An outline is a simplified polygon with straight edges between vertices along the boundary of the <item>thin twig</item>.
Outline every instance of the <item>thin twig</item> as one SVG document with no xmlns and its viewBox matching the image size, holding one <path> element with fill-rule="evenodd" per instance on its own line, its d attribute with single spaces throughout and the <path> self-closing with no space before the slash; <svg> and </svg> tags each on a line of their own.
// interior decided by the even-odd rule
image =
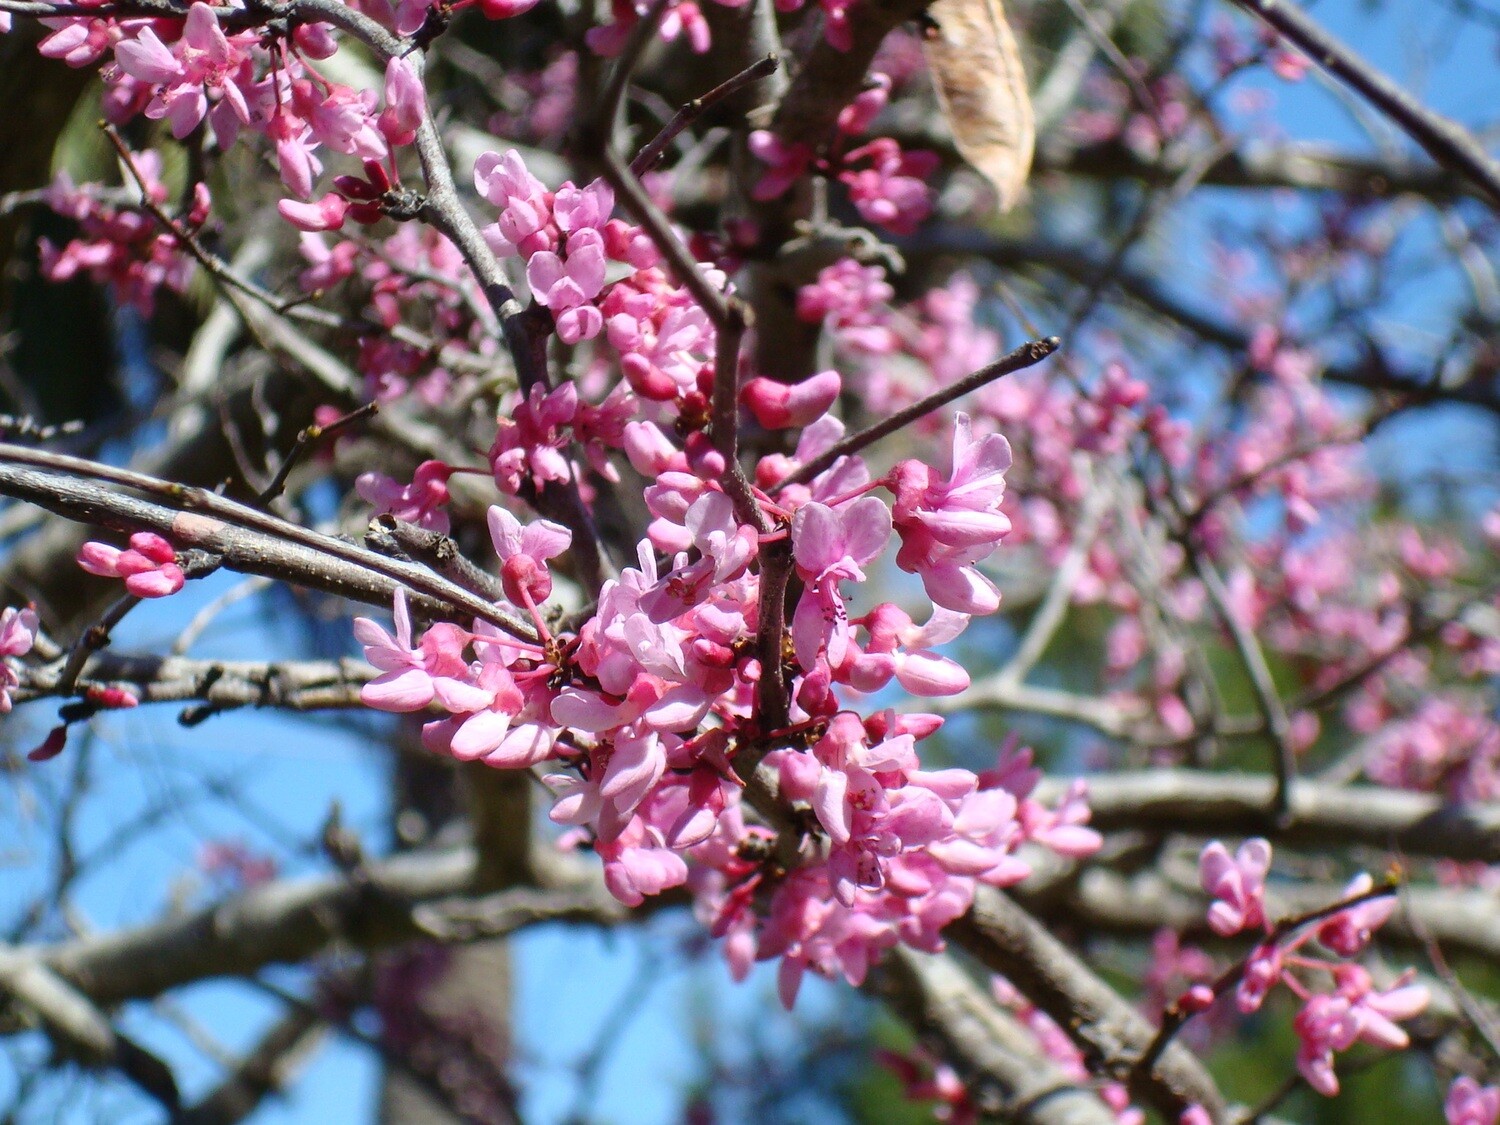
<svg viewBox="0 0 1500 1125">
<path fill-rule="evenodd" d="M 774 74 L 781 63 L 778 55 L 770 54 L 701 96 L 683 105 L 654 138 L 640 150 L 630 165 L 631 172 L 639 177 L 652 170 L 661 159 L 670 143 L 698 118 L 715 105 L 754 83 Z"/>
<path fill-rule="evenodd" d="M 335 434 L 353 424 L 375 415 L 380 409 L 378 402 L 372 401 L 324 425 L 313 424 L 304 428 L 299 432 L 291 449 L 284 457 L 279 468 L 266 488 L 260 493 L 258 500 L 261 505 L 268 505 L 281 494 L 294 467 L 312 446 L 325 437 Z"/>
<path fill-rule="evenodd" d="M 1500 1061 L 1500 1027 L 1490 1013 L 1474 1000 L 1472 995 L 1449 964 L 1438 942 L 1411 904 L 1408 888 L 1402 886 L 1400 898 L 1403 910 L 1413 934 L 1422 945 L 1436 974 L 1452 994 L 1458 1009 L 1478 1033 L 1495 1057 Z"/>
<path fill-rule="evenodd" d="M 1492 204 L 1500 204 L 1500 168 L 1468 131 L 1456 122 L 1425 107 L 1384 74 L 1366 62 L 1299 9 L 1285 0 L 1230 0 L 1239 7 L 1254 14 L 1379 109 L 1431 155 L 1440 164 L 1469 178 L 1488 195 Z"/>
<path fill-rule="evenodd" d="M 685 286 L 718 330 L 730 322 L 732 315 L 726 294 L 713 285 L 682 242 L 672 230 L 666 217 L 649 197 L 639 181 L 612 151 L 605 149 L 600 155 L 605 179 L 609 182 L 628 212 L 643 228 L 659 252 L 663 255 L 679 283 Z"/>
<path fill-rule="evenodd" d="M 1264 939 L 1257 943 L 1257 948 L 1274 946 L 1299 929 L 1370 901 L 1395 895 L 1399 885 L 1389 881 L 1365 891 L 1314 910 L 1278 921 Z M 1180 1007 L 1174 1002 L 1165 1009 L 1160 1030 L 1132 1068 L 1135 1075 L 1144 1076 L 1149 1074 L 1175 1035 L 1198 1012 Z M 1247 970 L 1250 958 L 1246 956 L 1225 970 L 1210 986 L 1216 999 L 1238 985 Z"/>
<path fill-rule="evenodd" d="M 1270 812 L 1277 823 L 1284 822 L 1290 811 L 1290 789 L 1296 775 L 1296 757 L 1292 742 L 1291 724 L 1285 704 L 1281 698 L 1262 646 L 1252 630 L 1235 611 L 1232 598 L 1217 569 L 1193 543 L 1187 547 L 1191 562 L 1232 642 L 1248 677 L 1268 735 L 1274 746 L 1273 767 L 1276 784 Z"/>
<path fill-rule="evenodd" d="M 535 643 L 538 634 L 530 624 L 416 564 L 394 560 L 202 489 L 184 486 L 139 473 L 65 455 L 0 443 L 0 465 L 25 465 L 77 477 L 127 486 L 156 498 L 166 508 L 190 515 L 209 513 L 228 524 L 344 562 L 405 586 L 450 607 L 486 620 L 517 637 Z M 189 519 L 172 520 L 165 533 L 179 537 L 196 534 L 207 545 L 219 536 L 217 520 Z M 41 499 L 40 481 L 16 481 L 10 494 L 39 503 Z M 102 508 L 102 497 L 93 505 Z M 51 477 L 59 483 L 67 478 Z"/>
<path fill-rule="evenodd" d="M 820 455 L 805 463 L 781 482 L 774 491 L 778 491 L 788 485 L 806 483 L 831 466 L 841 457 L 850 455 L 899 430 L 929 413 L 966 394 L 1000 378 L 1033 366 L 1057 351 L 1063 343 L 1059 337 L 1052 336 L 1025 344 L 993 363 L 920 400 L 873 425 L 840 441 Z"/>
<path fill-rule="evenodd" d="M 108 644 L 111 632 L 143 599 L 133 594 L 124 594 L 113 602 L 96 622 L 85 628 L 72 648 L 56 685 L 57 693 L 63 695 L 71 694 L 88 659 L 92 654 Z"/>
<path fill-rule="evenodd" d="M 653 0 L 649 9 L 640 17 L 632 28 L 600 98 L 595 125 L 600 129 L 600 140 L 605 147 L 609 144 L 625 98 L 625 91 L 668 6 L 669 0 Z"/>
</svg>

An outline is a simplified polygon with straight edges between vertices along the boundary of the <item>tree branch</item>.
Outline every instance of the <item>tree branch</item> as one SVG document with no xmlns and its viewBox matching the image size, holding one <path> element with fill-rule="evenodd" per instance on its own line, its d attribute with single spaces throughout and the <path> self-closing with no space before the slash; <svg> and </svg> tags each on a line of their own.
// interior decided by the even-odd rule
<svg viewBox="0 0 1500 1125">
<path fill-rule="evenodd" d="M 1231 0 L 1236 6 L 1259 17 L 1391 119 L 1441 165 L 1470 179 L 1488 198 L 1492 206 L 1500 205 L 1500 169 L 1466 128 L 1418 103 L 1411 95 L 1343 44 L 1288 0 Z"/>
<path fill-rule="evenodd" d="M 1035 918 L 1002 893 L 981 885 L 971 911 L 948 927 L 947 936 L 994 972 L 999 973 L 1059 1024 L 1090 1061 L 1105 1073 L 1131 1082 L 1131 1093 L 1173 1121 L 1192 1105 L 1201 1105 L 1216 1122 L 1224 1120 L 1225 1100 L 1201 1062 L 1180 1044 L 1171 1044 L 1149 1074 L 1132 1074 L 1133 1065 L 1155 1037 L 1155 1027 L 1128 1002 L 1090 970 L 1067 945 L 1047 931 Z"/>
<path fill-rule="evenodd" d="M 936 1055 L 953 1065 L 964 1081 L 969 1097 L 983 1114 L 1021 1125 L 1109 1125 L 1117 1118 L 1095 1093 L 1070 1081 L 1055 1064 L 1040 1054 L 1036 1040 L 1024 1029 L 947 956 L 926 955 L 900 946 L 888 952 L 873 977 L 873 988 L 931 1047 Z"/>
</svg>

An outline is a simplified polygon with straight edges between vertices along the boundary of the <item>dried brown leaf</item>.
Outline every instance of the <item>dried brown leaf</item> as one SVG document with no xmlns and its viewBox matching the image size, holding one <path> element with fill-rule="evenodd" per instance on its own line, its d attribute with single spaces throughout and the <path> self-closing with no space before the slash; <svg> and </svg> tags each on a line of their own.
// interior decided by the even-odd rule
<svg viewBox="0 0 1500 1125">
<path fill-rule="evenodd" d="M 1009 210 L 1022 196 L 1031 165 L 1035 139 L 1033 111 L 1017 41 L 1007 21 L 1000 0 L 935 0 L 927 10 L 932 24 L 925 39 L 924 50 L 941 105 L 960 154 L 995 186 L 1002 211 Z"/>
</svg>

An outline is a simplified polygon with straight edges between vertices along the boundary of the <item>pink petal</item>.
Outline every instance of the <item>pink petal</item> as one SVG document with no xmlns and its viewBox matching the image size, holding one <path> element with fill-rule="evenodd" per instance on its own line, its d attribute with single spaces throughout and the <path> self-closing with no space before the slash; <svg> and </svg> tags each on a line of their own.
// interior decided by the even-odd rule
<svg viewBox="0 0 1500 1125">
<path fill-rule="evenodd" d="M 553 743 L 551 737 L 543 727 L 534 723 L 516 724 L 493 751 L 485 757 L 486 764 L 499 768 L 526 768 L 544 761 L 551 753 Z"/>
<path fill-rule="evenodd" d="M 174 564 L 166 564 L 155 570 L 131 575 L 125 578 L 125 589 L 136 596 L 144 598 L 154 598 L 170 596 L 181 590 L 185 582 L 184 573 Z"/>
<path fill-rule="evenodd" d="M 467 761 L 488 755 L 498 748 L 510 729 L 512 716 L 501 712 L 484 710 L 476 713 L 460 723 L 451 740 L 450 748 L 454 756 Z"/>
<path fill-rule="evenodd" d="M 365 684 L 361 691 L 361 700 L 368 706 L 382 710 L 398 712 L 408 712 L 423 709 L 433 700 L 434 692 L 431 677 L 419 669 L 410 669 L 406 671 L 387 673 Z"/>
<path fill-rule="evenodd" d="M 78 564 L 89 573 L 104 577 L 119 578 L 118 561 L 122 553 L 119 549 L 103 543 L 91 541 L 83 544 L 76 557 Z"/>
<path fill-rule="evenodd" d="M 165 84 L 176 80 L 181 73 L 181 64 L 150 27 L 142 29 L 135 39 L 122 41 L 115 46 L 115 57 L 122 70 L 137 80 L 150 84 Z M 53 39 L 62 39 L 60 34 Z"/>
<path fill-rule="evenodd" d="M 845 844 L 852 838 L 851 812 L 846 801 L 849 784 L 849 777 L 843 770 L 830 770 L 823 771 L 815 788 L 812 803 L 815 812 L 834 844 Z"/>
</svg>

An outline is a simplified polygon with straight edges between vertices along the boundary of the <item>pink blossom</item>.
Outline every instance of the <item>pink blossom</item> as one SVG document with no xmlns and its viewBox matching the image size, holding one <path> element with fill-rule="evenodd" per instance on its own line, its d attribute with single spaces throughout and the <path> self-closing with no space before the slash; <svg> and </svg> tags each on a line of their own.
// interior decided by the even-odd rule
<svg viewBox="0 0 1500 1125">
<path fill-rule="evenodd" d="M 1247 1014 L 1258 1010 L 1267 995 L 1280 979 L 1283 971 L 1283 961 L 1280 948 L 1274 943 L 1265 942 L 1257 946 L 1247 958 L 1243 975 L 1236 991 L 1236 1001 L 1240 1011 Z"/>
<path fill-rule="evenodd" d="M 44 25 L 54 29 L 38 46 L 39 53 L 45 57 L 62 60 L 71 67 L 78 68 L 90 65 L 102 57 L 124 35 L 115 21 L 81 16 L 42 20 Z"/>
<path fill-rule="evenodd" d="M 80 566 L 90 573 L 105 577 L 122 578 L 129 593 L 142 598 L 159 598 L 176 593 L 184 585 L 185 576 L 176 562 L 175 550 L 167 540 L 152 532 L 138 532 L 130 537 L 130 547 L 124 551 L 100 542 L 87 542 L 79 550 L 77 560 Z"/>
<path fill-rule="evenodd" d="M 698 550 L 699 558 L 694 562 L 674 567 L 656 586 L 642 594 L 640 604 L 653 621 L 668 621 L 703 601 L 715 588 L 742 575 L 754 557 L 758 545 L 755 530 L 739 523 L 730 499 L 720 491 L 705 491 L 690 503 L 681 518 L 688 545 Z M 660 519 L 654 527 L 661 533 L 665 532 Z"/>
<path fill-rule="evenodd" d="M 565 382 L 549 392 L 540 385 L 534 386 L 526 398 L 517 405 L 510 416 L 499 418 L 496 437 L 489 456 L 496 484 L 505 493 L 515 495 L 520 491 L 523 480 L 529 478 L 534 487 L 541 488 L 549 481 L 568 481 L 572 475 L 572 466 L 562 451 L 570 441 L 568 430 L 578 413 L 578 388 L 571 382 Z"/>
<path fill-rule="evenodd" d="M 879 266 L 863 266 L 851 258 L 845 258 L 819 271 L 816 282 L 802 287 L 797 295 L 797 314 L 799 319 L 813 323 L 822 322 L 842 347 L 859 354 L 886 355 L 896 350 L 897 338 L 889 324 L 890 316 L 887 306 L 895 297 L 894 289 L 885 279 L 885 269 Z"/>
<path fill-rule="evenodd" d="M 1200 857 L 1200 879 L 1203 889 L 1216 900 L 1209 908 L 1207 921 L 1216 934 L 1227 937 L 1246 929 L 1265 925 L 1264 880 L 1270 866 L 1271 848 L 1267 840 L 1256 838 L 1244 842 L 1232 859 L 1222 843 L 1215 840 L 1205 847 Z"/>
<path fill-rule="evenodd" d="M 401 712 L 419 711 L 436 701 L 451 712 L 469 712 L 488 707 L 494 694 L 470 683 L 470 670 L 461 653 L 469 640 L 463 631 L 448 623 L 438 623 L 425 633 L 418 647 L 412 646 L 412 625 L 406 588 L 398 586 L 394 596 L 395 637 L 369 618 L 356 618 L 353 624 L 354 634 L 364 647 L 366 659 L 381 673 L 361 688 L 361 700 L 368 706 L 381 710 Z"/>
<path fill-rule="evenodd" d="M 849 632 L 847 611 L 839 584 L 846 580 L 861 582 L 865 580 L 863 568 L 884 550 L 891 533 L 891 512 L 880 499 L 867 495 L 837 510 L 815 502 L 799 508 L 793 520 L 791 533 L 797 570 L 807 584 L 794 613 L 792 631 L 797 659 L 809 671 L 823 653 L 832 666 L 843 662 Z"/>
<path fill-rule="evenodd" d="M 852 136 L 865 132 L 888 103 L 892 84 L 891 76 L 875 71 L 868 76 L 868 84 L 851 102 L 840 111 L 837 121 L 838 128 L 843 132 Z"/>
<path fill-rule="evenodd" d="M 1444 1104 L 1447 1125 L 1497 1125 L 1500 1121 L 1500 1086 L 1481 1086 L 1472 1078 L 1467 1075 L 1460 1075 L 1451 1085 Z"/>
<path fill-rule="evenodd" d="M 1357 966 L 1341 966 L 1335 973 L 1340 988 L 1335 994 L 1312 994 L 1293 1023 L 1300 1042 L 1297 1067 L 1312 1088 L 1330 1098 L 1339 1092 L 1339 1084 L 1333 1069 L 1333 1055 L 1361 1041 L 1390 1049 L 1402 1049 L 1409 1044 L 1409 1036 L 1393 1021 L 1413 1018 L 1425 1008 L 1429 998 L 1425 986 L 1400 985 L 1384 992 L 1373 989 L 1367 972 Z"/>
<path fill-rule="evenodd" d="M 386 108 L 380 116 L 378 124 L 388 143 L 394 148 L 412 143 L 422 120 L 425 104 L 425 94 L 420 81 L 408 62 L 399 57 L 392 57 L 387 64 L 385 75 L 385 92 Z"/>
<path fill-rule="evenodd" d="M 1300 1041 L 1297 1057 L 1297 1068 L 1312 1088 L 1323 1095 L 1331 1097 L 1339 1092 L 1339 1084 L 1333 1069 L 1333 1057 L 1336 1052 L 1346 1050 L 1358 1039 L 1360 1026 L 1348 1000 L 1339 995 L 1315 994 L 1310 998 L 1294 1020 L 1294 1028 Z"/>
<path fill-rule="evenodd" d="M 480 9 L 488 19 L 507 19 L 523 14 L 535 6 L 538 0 L 480 0 Z"/>
<path fill-rule="evenodd" d="M 560 525 L 546 520 L 537 520 L 524 526 L 508 511 L 498 506 L 490 506 L 487 518 L 491 539 L 501 562 L 501 578 L 507 597 L 519 605 L 534 607 L 546 601 L 552 591 L 552 578 L 545 562 L 567 551 L 572 539 L 572 531 Z"/>
<path fill-rule="evenodd" d="M 1380 928 L 1394 913 L 1396 902 L 1394 895 L 1373 899 L 1341 911 L 1324 921 L 1317 929 L 1317 938 L 1324 945 L 1341 956 L 1352 957 L 1362 951 L 1369 942 L 1374 931 Z M 1368 893 L 1373 888 L 1373 879 L 1366 873 L 1361 873 L 1345 888 L 1344 897 L 1351 898 Z"/>
<path fill-rule="evenodd" d="M 1004 437 L 993 434 L 975 440 L 968 415 L 961 413 L 955 419 L 952 472 L 948 480 L 942 480 L 928 465 L 912 460 L 900 462 L 883 483 L 895 494 L 894 525 L 903 542 L 896 560 L 901 569 L 921 575 L 927 594 L 938 605 L 960 613 L 985 614 L 998 609 L 999 593 L 973 565 L 989 555 L 1012 524 L 998 509 L 1004 493 L 1004 472 L 1011 466 L 1011 450 Z"/>
<path fill-rule="evenodd" d="M 851 200 L 864 220 L 888 229 L 897 235 L 911 235 L 931 212 L 932 198 L 928 182 L 940 164 L 937 155 L 931 152 L 903 152 L 897 142 L 887 137 L 846 154 L 846 162 L 851 163 L 869 157 L 872 166 L 862 170 L 845 170 L 838 178 L 848 187 Z"/>
<path fill-rule="evenodd" d="M 410 484 L 404 485 L 376 470 L 360 474 L 355 483 L 358 494 L 375 508 L 377 514 L 390 514 L 401 520 L 446 535 L 451 525 L 446 509 L 450 496 L 447 483 L 454 470 L 442 461 L 430 460 L 419 465 Z"/>
<path fill-rule="evenodd" d="M 39 622 L 35 610 L 29 607 L 25 608 L 6 607 L 0 614 L 0 713 L 10 712 L 13 704 L 10 692 L 20 684 L 19 676 L 13 662 L 31 650 L 34 644 Z"/>
<path fill-rule="evenodd" d="M 929 845 L 927 851 L 947 870 L 957 875 L 966 875 L 988 884 L 999 887 L 1011 886 L 1030 875 L 1031 867 L 1013 854 L 1022 839 L 1021 827 L 1016 819 L 1017 801 L 1013 795 L 1000 788 L 975 791 L 960 802 L 952 824 L 952 837 Z"/>
<path fill-rule="evenodd" d="M 29 761 L 36 762 L 47 761 L 60 755 L 66 746 L 68 728 L 67 724 L 59 724 L 51 729 L 40 744 L 28 752 L 26 756 Z"/>
<path fill-rule="evenodd" d="M 317 85 L 305 79 L 292 82 L 292 105 L 317 140 L 337 152 L 353 155 L 372 162 L 381 160 L 389 151 L 379 128 L 375 107 L 378 98 L 372 90 L 361 91 L 338 85 Z M 408 103 L 401 112 L 408 113 L 411 108 Z"/>
<path fill-rule="evenodd" d="M 547 721 L 545 700 L 528 698 L 492 647 L 482 661 L 472 694 L 466 693 L 462 701 L 467 711 L 448 719 L 426 724 L 423 729 L 424 746 L 450 754 L 463 761 L 481 760 L 494 768 L 527 768 L 549 758 L 557 733 Z"/>
<path fill-rule="evenodd" d="M 531 256 L 527 265 L 527 278 L 537 303 L 552 310 L 561 339 L 570 344 L 595 336 L 604 326 L 600 311 L 587 303 L 600 294 L 604 284 L 606 263 L 603 238 L 597 230 L 586 226 L 568 236 L 565 257 L 549 250 L 539 251 Z"/>
<path fill-rule="evenodd" d="M 767 166 L 767 170 L 753 187 L 752 194 L 755 199 L 764 201 L 776 198 L 783 194 L 808 170 L 814 155 L 811 148 L 801 143 L 787 144 L 769 130 L 755 130 L 749 136 L 748 145 L 750 152 Z"/>
<path fill-rule="evenodd" d="M 1073 779 L 1057 808 L 1049 811 L 1037 802 L 1029 799 L 1023 800 L 1020 807 L 1021 822 L 1025 837 L 1064 856 L 1077 859 L 1085 858 L 1100 849 L 1104 839 L 1096 830 L 1085 827 L 1092 814 L 1087 802 L 1088 792 L 1087 782 L 1082 779 Z"/>
<path fill-rule="evenodd" d="M 174 137 L 185 138 L 209 113 L 210 97 L 230 108 L 238 123 L 249 123 L 250 112 L 245 90 L 240 86 L 251 78 L 251 63 L 237 36 L 233 42 L 220 29 L 214 9 L 199 0 L 189 7 L 180 39 L 169 49 L 150 26 L 142 27 L 137 37 L 116 44 L 115 59 L 124 73 L 155 90 L 144 112 L 153 119 L 169 118 Z M 215 130 L 223 141 L 235 127 L 229 118 L 221 114 L 214 119 Z"/>
<path fill-rule="evenodd" d="M 787 384 L 764 377 L 756 377 L 747 381 L 741 389 L 741 399 L 762 427 L 773 430 L 791 427 L 806 427 L 828 411 L 839 395 L 842 381 L 836 371 L 823 371 L 795 384 Z"/>
<path fill-rule="evenodd" d="M 956 694 L 967 688 L 970 681 L 967 671 L 959 664 L 929 650 L 958 637 L 968 624 L 969 616 L 938 608 L 924 626 L 917 627 L 907 614 L 891 603 L 882 603 L 859 622 L 869 632 L 869 640 L 862 651 L 851 648 L 850 659 L 838 669 L 839 679 L 865 692 L 877 691 L 894 676 L 907 691 L 920 696 L 938 696 Z"/>
<path fill-rule="evenodd" d="M 656 895 L 669 888 L 686 883 L 689 869 L 682 857 L 668 848 L 657 830 L 642 828 L 638 842 L 633 841 L 634 833 L 630 831 L 613 841 L 600 843 L 596 848 L 604 862 L 605 881 L 611 893 L 626 906 L 639 906 L 647 895 Z M 633 824 L 640 824 L 639 817 Z"/>
</svg>

